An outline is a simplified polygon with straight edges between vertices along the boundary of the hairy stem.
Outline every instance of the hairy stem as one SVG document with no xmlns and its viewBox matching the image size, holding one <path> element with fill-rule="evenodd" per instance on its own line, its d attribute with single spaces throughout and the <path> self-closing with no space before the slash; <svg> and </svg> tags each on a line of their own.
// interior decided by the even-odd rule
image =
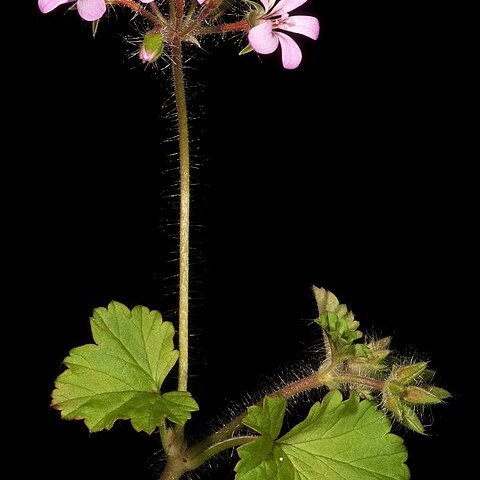
<svg viewBox="0 0 480 480">
<path fill-rule="evenodd" d="M 247 20 L 241 20 L 237 22 L 215 25 L 210 27 L 198 28 L 198 34 L 201 35 L 217 34 L 220 33 L 242 31 L 248 31 L 250 27 L 249 26 Z"/>
<path fill-rule="evenodd" d="M 179 350 L 178 391 L 187 391 L 188 385 L 188 359 L 189 327 L 188 323 L 189 315 L 189 237 L 190 215 L 190 176 L 188 116 L 184 76 L 181 39 L 175 35 L 172 46 L 172 68 L 176 108 L 178 121 L 180 173 L 180 214 L 179 247 L 179 322 L 178 330 Z M 168 431 L 163 423 L 160 427 L 161 440 L 167 456 L 167 462 L 164 470 L 159 480 L 178 480 L 188 470 L 186 458 L 184 454 L 187 447 L 184 438 L 184 427 L 178 426 Z M 175 0 L 170 0 L 171 12 L 175 9 Z"/>
<path fill-rule="evenodd" d="M 159 480 L 177 480 L 186 472 L 196 469 L 212 457 L 229 448 L 234 448 L 254 440 L 256 436 L 232 436 L 237 430 L 243 426 L 243 421 L 248 412 L 244 411 L 234 418 L 218 431 L 213 433 L 200 442 L 183 451 L 181 455 L 174 456 L 167 464 L 166 474 Z M 282 396 L 287 399 L 297 395 L 326 385 L 347 384 L 358 386 L 367 386 L 376 390 L 382 390 L 385 382 L 373 378 L 350 374 L 346 372 L 337 364 L 326 363 L 316 372 L 287 385 L 269 394 L 270 397 Z M 176 437 L 183 443 L 183 438 Z M 262 401 L 256 404 L 261 405 Z M 181 444 L 185 447 L 185 443 Z"/>
<path fill-rule="evenodd" d="M 270 394 L 269 396 L 282 396 L 287 399 L 304 392 L 317 388 L 326 384 L 330 378 L 330 369 L 326 369 L 321 374 L 317 372 L 309 376 L 292 383 Z M 245 411 L 234 418 L 221 429 L 207 437 L 202 441 L 189 449 L 190 455 L 200 455 L 200 453 L 205 451 L 212 446 L 220 443 L 231 437 L 236 430 L 242 426 L 242 421 L 248 413 Z M 261 405 L 260 401 L 257 405 Z"/>
<path fill-rule="evenodd" d="M 169 17 L 172 22 L 174 18 L 175 20 L 176 18 L 176 0 L 169 0 Z"/>
<path fill-rule="evenodd" d="M 190 180 L 189 147 L 188 117 L 186 101 L 185 84 L 183 71 L 182 48 L 180 39 L 174 41 L 172 49 L 173 74 L 176 105 L 178 120 L 180 168 L 180 233 L 179 262 L 179 358 L 178 391 L 187 391 L 188 379 L 188 347 L 189 335 L 188 328 L 189 306 L 189 234 L 190 212 Z"/>
<path fill-rule="evenodd" d="M 179 25 L 183 16 L 184 10 L 184 0 L 176 0 L 176 12 L 177 24 Z"/>
<path fill-rule="evenodd" d="M 163 448 L 165 452 L 167 452 L 169 448 L 169 431 L 166 422 L 165 418 L 159 426 L 159 432 L 162 445 Z"/>
<path fill-rule="evenodd" d="M 325 366 L 318 371 L 311 375 L 300 379 L 282 388 L 271 393 L 270 397 L 281 396 L 287 399 L 297 395 L 328 384 L 332 382 L 341 383 L 359 386 L 367 386 L 379 391 L 383 390 L 384 382 L 367 377 L 339 373 L 335 371 L 335 365 L 330 364 Z M 246 410 L 234 418 L 218 431 L 213 433 L 197 444 L 192 446 L 188 451 L 190 456 L 197 455 L 209 449 L 213 445 L 221 443 L 232 436 L 242 425 L 243 420 L 247 414 Z M 260 401 L 257 405 L 261 405 Z"/>
<path fill-rule="evenodd" d="M 192 1 L 188 10 L 186 13 L 184 18 L 185 24 L 188 24 L 191 20 L 196 10 L 198 5 L 199 5 L 196 0 Z"/>
<path fill-rule="evenodd" d="M 202 451 L 192 459 L 188 461 L 188 470 L 193 470 L 204 464 L 207 460 L 216 455 L 227 449 L 232 448 L 236 448 L 240 446 L 250 442 L 258 438 L 257 436 L 236 436 L 228 439 L 217 443 L 209 447 Z"/>
<path fill-rule="evenodd" d="M 341 375 L 335 378 L 339 383 L 346 384 L 351 384 L 359 386 L 364 386 L 372 388 L 375 390 L 382 391 L 384 387 L 385 383 L 383 381 L 357 375 Z"/>
<path fill-rule="evenodd" d="M 155 24 L 163 24 L 163 22 L 153 14 L 148 11 L 142 6 L 133 0 L 110 0 L 109 3 L 123 6 L 129 8 L 144 17 L 150 21 Z"/>
<path fill-rule="evenodd" d="M 160 477 L 159 480 L 179 480 L 185 471 L 179 464 L 177 460 L 169 458 L 168 457 L 167 464 Z"/>
<path fill-rule="evenodd" d="M 160 20 L 166 24 L 168 23 L 167 21 L 161 12 L 158 6 L 155 1 L 149 4 L 150 8 L 155 16 L 159 18 Z"/>
</svg>

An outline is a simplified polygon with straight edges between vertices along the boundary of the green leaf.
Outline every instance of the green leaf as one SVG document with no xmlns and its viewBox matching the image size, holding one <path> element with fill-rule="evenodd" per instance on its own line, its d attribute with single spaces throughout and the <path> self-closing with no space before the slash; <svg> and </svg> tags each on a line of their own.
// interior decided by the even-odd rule
<svg viewBox="0 0 480 480">
<path fill-rule="evenodd" d="M 322 287 L 323 288 L 319 288 L 313 285 L 313 290 L 318 309 L 319 315 L 326 312 L 335 312 L 337 307 L 341 306 L 340 305 L 339 301 L 335 295 L 331 292 Z"/>
<path fill-rule="evenodd" d="M 376 408 L 375 403 L 365 400 L 360 402 L 356 395 L 346 401 L 342 401 L 342 394 L 338 391 L 333 391 L 326 395 L 322 403 L 316 403 L 311 409 L 307 418 L 282 437 L 272 442 L 267 428 L 261 428 L 262 436 L 238 449 L 240 460 L 236 467 L 236 480 L 316 480 L 320 479 L 337 480 L 408 480 L 410 476 L 409 469 L 404 463 L 407 458 L 407 452 L 401 438 L 389 433 L 391 424 L 386 416 Z M 277 432 L 279 417 L 259 420 L 259 412 L 256 410 L 256 425 L 274 425 Z M 271 399 L 266 398 L 264 402 L 263 415 L 268 418 L 272 411 L 276 412 L 280 410 L 279 406 L 270 407 Z"/>
<path fill-rule="evenodd" d="M 241 459 L 235 469 L 238 479 L 247 480 L 253 480 L 273 478 L 280 480 L 287 480 L 295 477 L 291 476 L 285 476 L 285 469 L 292 475 L 294 472 L 293 467 L 288 460 L 283 458 L 280 450 L 275 446 L 274 441 L 280 433 L 282 426 L 287 404 L 285 398 L 281 397 L 265 397 L 263 403 L 263 407 L 253 406 L 248 409 L 248 413 L 242 422 L 247 426 L 251 428 L 262 435 L 258 439 L 238 449 Z"/>
<path fill-rule="evenodd" d="M 269 436 L 273 441 L 277 438 L 281 430 L 286 409 L 286 400 L 282 397 L 265 397 L 262 407 L 256 406 L 249 407 L 247 416 L 243 420 L 243 424 L 249 427 L 264 436 Z"/>
<path fill-rule="evenodd" d="M 182 425 L 192 416 L 190 412 L 198 410 L 198 405 L 188 392 L 169 392 L 161 395 L 160 389 L 166 377 L 178 359 L 178 351 L 174 350 L 173 337 L 175 332 L 171 322 L 163 322 L 160 313 L 138 305 L 131 311 L 121 303 L 111 302 L 107 308 L 96 308 L 90 322 L 93 336 L 96 343 L 74 348 L 64 362 L 68 369 L 57 378 L 52 396 L 52 407 L 61 411 L 62 418 L 69 420 L 84 419 L 89 430 L 93 432 L 111 428 L 117 419 L 130 419 L 133 427 L 138 431 L 152 432 L 165 418 Z"/>
</svg>

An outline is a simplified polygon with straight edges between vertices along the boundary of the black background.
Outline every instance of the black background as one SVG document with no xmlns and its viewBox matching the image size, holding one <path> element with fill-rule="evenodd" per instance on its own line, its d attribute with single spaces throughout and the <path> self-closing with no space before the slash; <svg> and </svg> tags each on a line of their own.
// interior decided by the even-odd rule
<svg viewBox="0 0 480 480">
<path fill-rule="evenodd" d="M 320 333 L 309 322 L 316 314 L 309 285 L 326 286 L 353 308 L 365 331 L 394 336 L 394 346 L 406 355 L 431 359 L 441 385 L 454 392 L 450 405 L 437 407 L 426 437 L 406 433 L 413 479 L 431 478 L 455 464 L 462 472 L 462 435 L 467 413 L 462 371 L 466 360 L 460 335 L 476 330 L 468 277 L 474 272 L 474 177 L 466 162 L 471 158 L 465 145 L 471 131 L 464 117 L 467 98 L 455 28 L 460 19 L 453 11 L 436 11 L 432 5 L 415 6 L 315 0 L 300 9 L 321 18 L 320 40 L 300 39 L 305 58 L 297 71 L 283 71 L 278 55 L 238 57 L 241 41 L 206 41 L 203 50 L 187 50 L 194 159 L 193 222 L 191 390 L 202 408 L 192 424 L 192 436 L 203 436 L 209 417 L 215 425 L 228 418 L 224 407 L 235 408 L 235 399 L 267 390 L 319 358 Z M 144 69 L 133 56 L 136 49 L 123 38 L 138 35 L 123 14 L 107 16 L 93 41 L 89 26 L 74 13 L 41 15 L 32 1 L 23 17 L 28 35 L 28 60 L 19 71 L 28 88 L 20 87 L 18 127 L 29 134 L 18 144 L 17 172 L 12 178 L 16 187 L 21 304 L 40 358 L 32 380 L 38 393 L 39 459 L 31 473 L 44 472 L 50 478 L 155 478 L 161 465 L 157 438 L 135 433 L 127 424 L 114 426 L 113 431 L 90 435 L 81 422 L 63 422 L 48 406 L 54 378 L 62 371 L 61 361 L 70 348 L 90 341 L 88 319 L 92 309 L 115 299 L 131 307 L 139 303 L 162 311 L 167 319 L 175 320 L 176 165 L 172 94 L 168 69 Z M 233 474 L 217 465 L 199 473 L 201 479 L 233 479 Z"/>
</svg>

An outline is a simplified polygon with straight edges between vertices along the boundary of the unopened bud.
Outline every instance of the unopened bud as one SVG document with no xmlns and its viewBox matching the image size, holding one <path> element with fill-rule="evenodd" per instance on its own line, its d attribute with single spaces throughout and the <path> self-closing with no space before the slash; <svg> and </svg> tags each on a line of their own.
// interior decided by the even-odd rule
<svg viewBox="0 0 480 480">
<path fill-rule="evenodd" d="M 398 398 L 398 397 L 390 395 L 387 395 L 385 399 L 384 400 L 384 404 L 385 408 L 391 412 L 396 420 L 401 421 L 403 420 L 403 406 L 401 402 Z"/>
<path fill-rule="evenodd" d="M 386 387 L 391 394 L 396 396 L 401 395 L 403 394 L 404 390 L 405 387 L 400 382 L 392 380 L 391 380 L 386 383 Z"/>
<path fill-rule="evenodd" d="M 424 372 L 427 367 L 427 362 L 420 362 L 414 364 L 402 366 L 398 368 L 395 372 L 395 378 L 399 381 L 404 385 L 408 385 L 417 378 Z"/>
<path fill-rule="evenodd" d="M 163 51 L 163 47 L 164 41 L 162 33 L 152 30 L 145 34 L 140 50 L 139 55 L 141 60 L 145 63 L 150 63 L 154 62 L 162 55 Z"/>
<path fill-rule="evenodd" d="M 424 432 L 424 428 L 420 420 L 414 411 L 409 407 L 405 405 L 402 405 L 403 415 L 403 419 L 402 417 L 401 423 L 408 428 L 418 433 L 423 434 Z"/>
<path fill-rule="evenodd" d="M 377 340 L 375 340 L 367 344 L 372 350 L 373 352 L 387 350 L 389 349 L 391 341 L 391 337 L 384 337 Z"/>
<path fill-rule="evenodd" d="M 415 405 L 428 404 L 437 404 L 442 402 L 442 401 L 450 396 L 449 392 L 441 388 L 432 386 L 428 386 L 418 387 L 413 386 L 409 387 L 406 387 L 403 396 L 404 400 L 410 403 Z"/>
<path fill-rule="evenodd" d="M 404 404 L 398 397 L 391 395 L 387 395 L 384 400 L 384 404 L 385 408 L 393 414 L 394 418 L 406 427 L 418 433 L 424 434 L 424 428 L 420 420 L 416 414 L 413 409 Z"/>
</svg>

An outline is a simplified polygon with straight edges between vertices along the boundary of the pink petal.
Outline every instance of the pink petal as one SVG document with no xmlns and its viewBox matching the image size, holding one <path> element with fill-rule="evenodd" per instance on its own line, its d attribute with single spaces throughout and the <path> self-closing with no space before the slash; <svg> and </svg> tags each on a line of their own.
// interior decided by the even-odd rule
<svg viewBox="0 0 480 480">
<path fill-rule="evenodd" d="M 155 0 L 139 0 L 143 3 L 150 3 Z"/>
<path fill-rule="evenodd" d="M 302 54 L 300 49 L 298 45 L 292 38 L 285 34 L 276 31 L 281 47 L 282 51 L 282 62 L 285 69 L 294 69 L 298 67 L 301 62 L 302 58 Z"/>
<path fill-rule="evenodd" d="M 197 0 L 200 5 L 203 5 L 205 1 L 206 0 Z"/>
<path fill-rule="evenodd" d="M 105 0 L 78 0 L 77 4 L 77 8 L 80 15 L 83 19 L 89 21 L 93 21 L 97 20 L 103 16 L 106 11 L 106 7 Z"/>
<path fill-rule="evenodd" d="M 256 26 L 251 29 L 248 35 L 249 42 L 252 48 L 259 53 L 264 54 L 268 54 L 273 52 L 277 49 L 279 41 L 277 37 L 279 35 L 278 32 L 274 32 L 272 28 L 272 21 L 265 21 L 264 22 Z"/>
<path fill-rule="evenodd" d="M 149 52 L 146 51 L 145 47 L 142 46 L 141 51 L 140 49 L 139 55 L 140 59 L 145 63 L 148 63 L 152 61 L 155 56 L 155 51 Z"/>
<path fill-rule="evenodd" d="M 276 15 L 280 15 L 291 12 L 292 11 L 305 3 L 306 3 L 307 0 L 280 0 L 270 13 L 269 16 Z"/>
<path fill-rule="evenodd" d="M 51 11 L 61 4 L 70 3 L 76 0 L 38 0 L 38 4 L 39 8 L 42 13 L 47 13 Z"/>
<path fill-rule="evenodd" d="M 320 30 L 320 25 L 318 19 L 314 17 L 310 16 L 291 16 L 278 27 L 279 29 L 304 35 L 310 38 L 315 40 L 318 38 Z"/>
</svg>

